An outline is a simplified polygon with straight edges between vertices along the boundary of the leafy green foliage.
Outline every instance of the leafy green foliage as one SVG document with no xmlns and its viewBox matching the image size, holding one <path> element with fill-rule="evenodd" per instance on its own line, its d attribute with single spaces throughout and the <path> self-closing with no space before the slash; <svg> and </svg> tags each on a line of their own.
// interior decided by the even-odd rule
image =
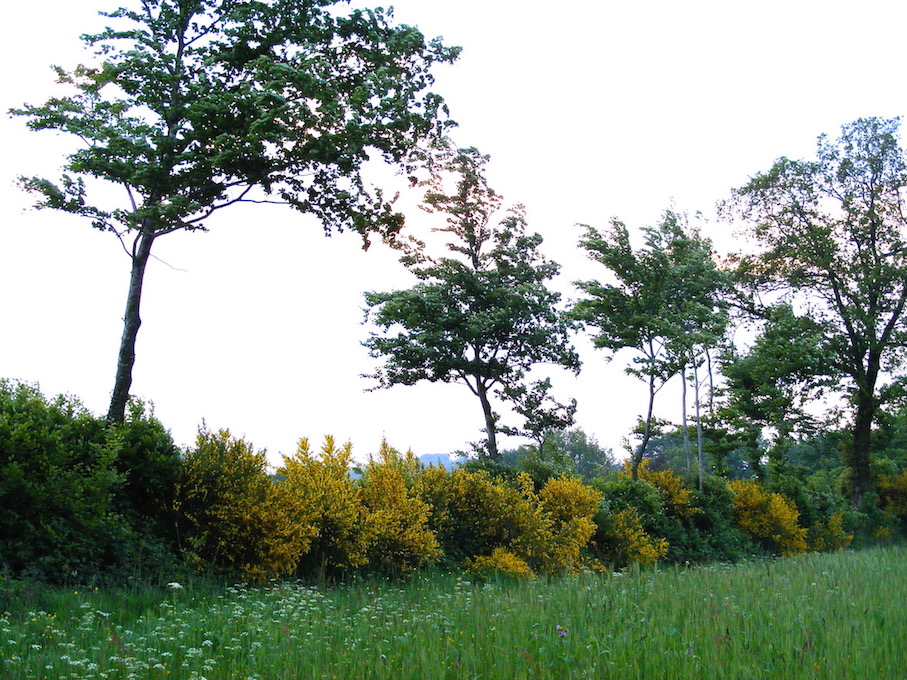
<svg viewBox="0 0 907 680">
<path fill-rule="evenodd" d="M 768 450 L 769 461 L 775 469 L 787 459 L 795 435 L 811 434 L 815 429 L 815 423 L 805 406 L 821 397 L 822 389 L 829 386 L 830 362 L 825 345 L 825 328 L 810 317 L 796 315 L 789 304 L 780 304 L 765 310 L 765 321 L 760 334 L 747 352 L 742 353 L 731 347 L 721 356 L 722 370 L 727 382 L 722 390 L 727 396 L 727 404 L 721 415 L 739 432 L 741 443 L 750 447 L 750 460 L 758 460 L 762 454 L 761 449 L 752 449 L 760 443 L 751 433 L 771 427 L 775 434 L 773 445 Z"/>
<path fill-rule="evenodd" d="M 655 394 L 691 361 L 697 347 L 713 345 L 722 334 L 726 323 L 726 316 L 718 305 L 718 297 L 724 286 L 724 279 L 712 259 L 711 244 L 697 233 L 688 233 L 682 216 L 667 210 L 659 226 L 643 228 L 645 243 L 643 248 L 634 251 L 626 225 L 615 218 L 605 234 L 589 226 L 580 244 L 590 257 L 604 266 L 615 279 L 616 283 L 602 283 L 596 280 L 576 282 L 584 296 L 572 307 L 571 316 L 594 329 L 595 346 L 609 351 L 609 359 L 622 349 L 632 349 L 637 353 L 626 372 L 647 381 L 649 390 L 648 408 L 640 443 L 632 457 L 632 471 L 635 476 L 652 432 Z"/>
<path fill-rule="evenodd" d="M 544 431 L 542 445 L 523 445 L 516 449 L 502 451 L 499 461 L 478 460 L 466 461 L 465 466 L 470 469 L 488 469 L 492 474 L 500 477 L 514 479 L 519 472 L 524 472 L 531 477 L 537 489 L 541 489 L 548 480 L 553 478 L 578 476 L 586 483 L 590 483 L 595 479 L 615 470 L 616 464 L 611 450 L 603 448 L 595 438 L 584 432 L 580 427 L 566 429 L 552 429 Z"/>
<path fill-rule="evenodd" d="M 368 188 L 361 167 L 373 154 L 408 171 L 447 128 L 443 99 L 429 92 L 433 64 L 454 61 L 459 49 L 444 47 L 438 39 L 427 43 L 417 28 L 391 25 L 389 11 L 355 9 L 346 17 L 335 10 L 336 0 L 274 0 L 267 2 L 147 0 L 104 14 L 114 25 L 82 40 L 97 53 L 99 64 L 67 70 L 56 68 L 59 83 L 67 92 L 40 105 L 26 105 L 11 112 L 25 117 L 31 130 L 57 130 L 77 137 L 84 145 L 68 156 L 61 179 L 22 178 L 22 187 L 39 195 L 38 205 L 88 218 L 94 227 L 116 234 L 133 263 L 116 379 L 108 419 L 122 422 L 131 383 L 144 270 L 155 239 L 178 230 L 199 230 L 214 211 L 241 202 L 277 202 L 316 216 L 327 230 L 351 227 L 367 240 L 370 233 L 395 234 L 403 221 L 380 192 Z M 122 188 L 123 203 L 90 202 L 86 180 L 100 180 Z"/>
<path fill-rule="evenodd" d="M 738 256 L 737 276 L 755 313 L 760 313 L 755 292 L 780 292 L 803 302 L 803 314 L 824 330 L 832 369 L 847 378 L 845 386 L 854 408 L 851 438 L 844 450 L 850 473 L 850 495 L 855 508 L 872 488 L 871 454 L 873 425 L 881 404 L 900 392 L 899 377 L 907 346 L 907 328 L 902 321 L 907 297 L 907 244 L 905 240 L 902 208 L 907 185 L 907 160 L 898 140 L 899 119 L 865 118 L 843 126 L 838 140 L 819 137 L 816 160 L 798 161 L 784 158 L 737 190 L 726 206 L 728 213 L 740 217 L 759 250 L 752 254 Z M 896 377 L 886 384 L 884 375 Z"/>
<path fill-rule="evenodd" d="M 569 323 L 557 307 L 560 295 L 548 289 L 547 282 L 558 272 L 558 264 L 543 258 L 538 250 L 542 240 L 538 234 L 527 234 L 525 217 L 521 207 L 514 208 L 496 227 L 491 221 L 500 204 L 500 197 L 488 186 L 483 173 L 487 158 L 473 149 L 460 149 L 448 161 L 442 170 L 458 179 L 453 193 L 445 193 L 442 177 L 435 179 L 424 199 L 428 210 L 447 214 L 447 226 L 436 230 L 449 236 L 448 257 L 428 256 L 422 243 L 410 248 L 401 260 L 420 282 L 408 290 L 365 293 L 369 319 L 382 331 L 373 333 L 364 343 L 372 356 L 385 362 L 373 376 L 381 387 L 422 382 L 463 382 L 479 398 L 483 411 L 486 435 L 485 453 L 497 458 L 498 415 L 492 411 L 490 398 L 493 394 L 516 405 L 527 420 L 527 429 L 534 437 L 555 421 L 560 424 L 572 421 L 572 408 L 565 411 L 547 395 L 549 384 L 545 379 L 526 389 L 526 373 L 537 364 L 548 363 L 579 371 L 579 360 L 568 338 Z"/>
<path fill-rule="evenodd" d="M 26 574 L 54 582 L 77 582 L 97 576 L 120 562 L 130 531 L 123 518 L 118 515 L 116 497 L 124 481 L 115 464 L 116 448 L 108 445 L 104 422 L 94 417 L 74 398 L 61 396 L 51 401 L 45 398 L 36 386 L 0 380 L 0 507 L 0 563 L 14 574 Z"/>
<path fill-rule="evenodd" d="M 180 450 L 174 443 L 170 433 L 146 406 L 138 400 L 132 400 L 128 405 L 127 417 L 123 423 L 108 425 L 108 436 L 116 452 L 114 466 L 123 480 L 117 491 L 116 501 L 119 511 L 135 530 L 164 541 L 171 546 L 174 540 L 174 522 L 172 502 L 181 467 Z"/>
</svg>

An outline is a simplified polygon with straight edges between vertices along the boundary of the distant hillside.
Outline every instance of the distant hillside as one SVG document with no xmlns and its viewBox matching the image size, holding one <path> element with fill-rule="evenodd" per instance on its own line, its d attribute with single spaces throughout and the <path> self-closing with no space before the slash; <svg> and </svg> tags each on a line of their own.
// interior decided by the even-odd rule
<svg viewBox="0 0 907 680">
<path fill-rule="evenodd" d="M 442 465 L 446 470 L 450 471 L 463 463 L 464 459 L 462 458 L 452 458 L 450 454 L 445 453 L 443 454 L 425 454 L 418 457 L 421 462 L 426 466 L 435 465 Z"/>
</svg>

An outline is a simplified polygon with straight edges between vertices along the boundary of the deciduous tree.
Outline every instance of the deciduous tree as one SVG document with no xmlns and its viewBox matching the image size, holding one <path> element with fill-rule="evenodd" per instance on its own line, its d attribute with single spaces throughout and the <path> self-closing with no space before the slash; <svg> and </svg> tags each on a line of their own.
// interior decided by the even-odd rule
<svg viewBox="0 0 907 680">
<path fill-rule="evenodd" d="M 526 220 L 521 206 L 511 210 L 497 226 L 492 221 L 502 200 L 488 185 L 483 173 L 487 158 L 471 148 L 455 151 L 444 169 L 458 179 L 454 193 L 446 193 L 441 179 L 430 187 L 425 199 L 427 210 L 447 214 L 447 226 L 435 230 L 449 237 L 447 258 L 428 255 L 424 247 L 411 249 L 401 260 L 420 282 L 408 290 L 365 293 L 369 319 L 380 329 L 364 342 L 371 355 L 385 362 L 373 376 L 380 387 L 421 382 L 463 382 L 480 399 L 485 425 L 485 451 L 490 457 L 497 458 L 498 416 L 492 408 L 492 396 L 512 403 L 525 412 L 534 439 L 538 423 L 562 412 L 547 395 L 547 381 L 543 380 L 524 390 L 528 371 L 537 364 L 553 364 L 578 372 L 580 363 L 567 335 L 571 324 L 557 306 L 560 294 L 549 289 L 546 283 L 558 272 L 558 265 L 540 255 L 541 235 L 526 233 Z"/>
<path fill-rule="evenodd" d="M 648 387 L 648 402 L 641 440 L 632 457 L 632 472 L 634 480 L 652 434 L 654 402 L 657 392 L 693 359 L 697 349 L 714 341 L 724 328 L 724 317 L 717 304 L 717 296 L 721 289 L 721 277 L 711 257 L 711 245 L 695 233 L 687 233 L 681 216 L 667 210 L 659 226 L 643 228 L 644 246 L 634 251 L 627 226 L 615 218 L 606 233 L 589 226 L 580 244 L 592 259 L 605 266 L 616 281 L 604 284 L 596 280 L 575 283 L 585 295 L 572 307 L 571 315 L 593 329 L 595 346 L 610 351 L 610 357 L 622 349 L 634 349 L 637 354 L 626 372 L 646 380 Z"/>
<path fill-rule="evenodd" d="M 738 274 L 753 293 L 773 292 L 802 306 L 805 315 L 825 327 L 833 367 L 848 379 L 844 386 L 853 406 L 852 436 L 844 454 L 850 473 L 850 496 L 855 506 L 872 487 L 871 434 L 880 406 L 900 390 L 907 335 L 903 312 L 907 303 L 907 251 L 905 205 L 907 194 L 907 163 L 899 139 L 899 119 L 866 118 L 844 125 L 837 140 L 819 136 L 816 160 L 781 159 L 736 191 L 725 206 L 727 213 L 742 220 L 758 251 L 739 257 Z"/>
<path fill-rule="evenodd" d="M 443 100 L 426 90 L 432 83 L 431 68 L 435 63 L 454 61 L 458 51 L 435 40 L 428 44 L 416 27 L 392 25 L 390 11 L 357 9 L 344 16 L 336 10 L 339 0 L 144 0 L 106 14 L 115 25 L 82 40 L 97 53 L 98 63 L 68 71 L 56 67 L 58 82 L 69 91 L 38 106 L 26 105 L 11 112 L 27 118 L 30 129 L 62 131 L 81 139 L 82 147 L 68 156 L 61 179 L 22 178 L 22 186 L 40 196 L 38 205 L 88 218 L 94 227 L 118 236 L 132 263 L 122 337 L 108 419 L 122 422 L 131 385 L 144 274 L 156 239 L 174 232 L 202 230 L 212 213 L 239 202 L 279 202 L 320 219 L 326 231 L 350 227 L 367 238 L 369 233 L 394 234 L 403 221 L 380 191 L 369 188 L 360 170 L 372 155 L 405 169 L 411 169 L 417 147 L 442 135 L 447 125 Z M 88 179 L 120 186 L 123 203 L 107 204 L 104 191 L 89 199 Z"/>
<path fill-rule="evenodd" d="M 775 439 L 769 451 L 769 459 L 776 474 L 783 465 L 785 453 L 797 433 L 809 433 L 814 421 L 806 407 L 821 396 L 822 389 L 828 385 L 828 358 L 825 352 L 825 329 L 809 317 L 797 316 L 790 305 L 780 304 L 766 310 L 767 316 L 759 334 L 747 351 L 730 348 L 722 355 L 721 365 L 726 381 L 722 391 L 727 397 L 727 404 L 722 415 L 743 435 L 753 467 L 758 470 L 762 453 L 757 441 L 763 428 L 772 428 Z"/>
</svg>

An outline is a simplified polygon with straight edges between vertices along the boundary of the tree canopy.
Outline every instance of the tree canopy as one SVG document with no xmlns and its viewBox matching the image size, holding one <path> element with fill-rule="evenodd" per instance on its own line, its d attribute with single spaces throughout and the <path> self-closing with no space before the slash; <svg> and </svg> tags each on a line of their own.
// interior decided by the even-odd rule
<svg viewBox="0 0 907 680">
<path fill-rule="evenodd" d="M 772 428 L 775 440 L 769 451 L 769 461 L 775 466 L 781 465 L 794 434 L 813 434 L 817 423 L 807 407 L 821 397 L 823 390 L 832 384 L 825 347 L 825 329 L 809 317 L 798 316 L 789 304 L 780 303 L 765 310 L 766 318 L 751 347 L 744 351 L 732 346 L 726 348 L 721 357 L 721 368 L 725 381 L 721 391 L 727 396 L 727 404 L 722 415 L 734 426 L 745 441 L 752 466 L 759 471 L 761 455 L 759 441 L 763 428 Z"/>
<path fill-rule="evenodd" d="M 178 230 L 202 230 L 213 212 L 240 202 L 281 203 L 318 218 L 326 230 L 352 228 L 367 240 L 370 233 L 393 235 L 404 220 L 381 191 L 367 185 L 361 167 L 376 156 L 410 173 L 418 159 L 450 126 L 442 99 L 429 91 L 434 64 L 454 61 L 459 49 L 446 47 L 437 39 L 428 43 L 416 27 L 392 25 L 390 11 L 354 9 L 347 16 L 337 11 L 338 0 L 145 0 L 105 14 L 115 25 L 82 40 L 97 53 L 96 63 L 67 71 L 57 66 L 58 83 L 69 91 L 40 105 L 25 105 L 11 113 L 25 117 L 31 130 L 58 130 L 81 139 L 82 146 L 67 157 L 61 179 L 22 178 L 23 187 L 39 196 L 39 205 L 88 218 L 94 227 L 117 235 L 131 259 L 132 270 L 114 390 L 107 418 L 122 422 L 131 382 L 144 271 L 155 239 Z M 94 179 L 122 187 L 121 201 L 109 205 L 101 192 L 89 192 Z"/>
<path fill-rule="evenodd" d="M 697 233 L 688 233 L 681 216 L 672 211 L 666 211 L 659 226 L 643 228 L 645 242 L 642 248 L 634 250 L 627 225 L 615 218 L 606 233 L 589 226 L 580 244 L 590 257 L 604 266 L 616 281 L 603 283 L 597 280 L 583 281 L 575 283 L 584 294 L 570 310 L 573 317 L 592 328 L 595 346 L 607 350 L 611 359 L 621 349 L 634 349 L 636 354 L 626 372 L 647 381 L 649 395 L 642 439 L 632 458 L 632 473 L 635 477 L 652 432 L 654 399 L 658 391 L 693 359 L 696 348 L 714 342 L 723 332 L 725 320 L 717 305 L 723 279 L 712 258 L 711 244 Z"/>
<path fill-rule="evenodd" d="M 866 118 L 844 125 L 837 140 L 819 136 L 816 160 L 779 159 L 768 171 L 756 175 L 724 205 L 729 214 L 740 219 L 758 251 L 737 257 L 737 273 L 743 286 L 751 292 L 789 300 L 824 329 L 832 368 L 847 378 L 845 386 L 853 407 L 853 422 L 844 457 L 850 470 L 851 501 L 857 506 L 872 485 L 871 433 L 880 405 L 902 392 L 902 370 L 907 344 L 907 327 L 903 322 L 907 293 L 907 249 L 904 202 L 907 191 L 907 164 L 899 140 L 899 119 Z M 754 294 L 752 306 L 758 314 L 761 299 Z"/>
<path fill-rule="evenodd" d="M 579 371 L 579 359 L 568 338 L 569 322 L 557 306 L 561 294 L 549 289 L 546 283 L 558 272 L 558 265 L 540 255 L 541 235 L 526 233 L 526 220 L 522 207 L 512 208 L 496 226 L 492 221 L 502 201 L 483 177 L 486 158 L 473 149 L 461 149 L 452 154 L 441 175 L 429 188 L 424 201 L 429 211 L 447 214 L 446 226 L 436 230 L 448 237 L 447 256 L 429 255 L 424 243 L 416 244 L 401 259 L 420 282 L 408 290 L 365 293 L 369 319 L 380 329 L 364 342 L 371 355 L 385 362 L 373 376 L 381 388 L 399 384 L 411 385 L 420 381 L 465 383 L 481 402 L 485 424 L 487 455 L 498 457 L 496 435 L 501 429 L 489 398 L 494 394 L 522 409 L 532 436 L 551 426 L 552 414 L 568 415 L 547 394 L 549 383 L 545 378 L 526 388 L 527 374 L 534 365 L 548 363 Z M 455 191 L 447 194 L 442 182 L 452 176 L 456 178 Z M 564 417 L 557 422 L 569 424 L 573 417 Z"/>
</svg>

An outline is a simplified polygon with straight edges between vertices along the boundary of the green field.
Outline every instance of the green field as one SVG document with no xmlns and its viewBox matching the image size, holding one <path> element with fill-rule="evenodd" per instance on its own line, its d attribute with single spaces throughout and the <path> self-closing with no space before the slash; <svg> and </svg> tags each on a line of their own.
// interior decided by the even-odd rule
<svg viewBox="0 0 907 680">
<path fill-rule="evenodd" d="M 418 578 L 407 584 L 363 583 L 328 590 L 290 583 L 263 588 L 234 587 L 218 592 L 191 586 L 166 590 L 100 591 L 47 590 L 6 583 L 0 647 L 2 678 L 268 679 L 275 678 L 830 678 L 881 679 L 907 677 L 907 547 L 816 555 L 762 562 L 524 582 L 481 583 L 446 575 Z"/>
</svg>

